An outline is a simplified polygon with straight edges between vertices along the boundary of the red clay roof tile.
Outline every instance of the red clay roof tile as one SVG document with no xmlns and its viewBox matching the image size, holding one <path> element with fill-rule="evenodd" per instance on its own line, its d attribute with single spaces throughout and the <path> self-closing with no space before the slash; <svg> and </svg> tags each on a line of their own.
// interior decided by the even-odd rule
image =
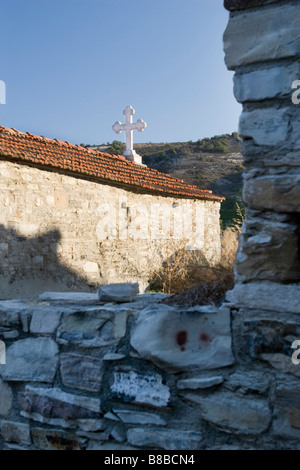
<svg viewBox="0 0 300 470">
<path fill-rule="evenodd" d="M 215 195 L 209 190 L 200 190 L 196 186 L 185 183 L 181 180 L 153 169 L 130 162 L 123 156 L 112 155 L 58 140 L 33 135 L 29 132 L 26 133 L 0 126 L 0 157 L 12 160 L 21 161 L 47 168 L 51 167 L 57 169 L 92 177 L 106 183 L 127 185 L 131 189 L 152 193 L 153 192 L 173 196 L 220 201 L 226 198 Z"/>
</svg>

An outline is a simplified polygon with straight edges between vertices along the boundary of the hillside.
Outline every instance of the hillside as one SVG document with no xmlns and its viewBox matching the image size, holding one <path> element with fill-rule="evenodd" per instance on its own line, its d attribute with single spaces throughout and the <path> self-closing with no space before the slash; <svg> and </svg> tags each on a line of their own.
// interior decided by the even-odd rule
<svg viewBox="0 0 300 470">
<path fill-rule="evenodd" d="M 227 200 L 222 203 L 221 214 L 223 226 L 229 223 L 236 215 L 236 201 L 241 202 L 242 186 L 243 158 L 241 151 L 241 143 L 238 137 L 237 133 L 233 133 L 200 140 L 195 142 L 157 143 L 134 144 L 134 148 L 139 154 L 143 156 L 143 161 L 147 166 L 181 179 L 202 189 L 210 189 L 216 194 L 224 196 Z M 99 150 L 112 153 L 123 153 L 123 143 L 116 141 L 109 145 L 89 146 Z"/>
</svg>

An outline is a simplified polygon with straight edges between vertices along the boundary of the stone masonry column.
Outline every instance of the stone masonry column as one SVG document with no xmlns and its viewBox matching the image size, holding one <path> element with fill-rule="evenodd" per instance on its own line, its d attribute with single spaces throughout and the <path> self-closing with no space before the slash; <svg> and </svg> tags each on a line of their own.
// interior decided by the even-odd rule
<svg viewBox="0 0 300 470">
<path fill-rule="evenodd" d="M 300 0 L 281 1 L 271 0 L 224 0 L 224 7 L 230 11 L 230 17 L 224 36 L 225 61 L 228 69 L 235 71 L 234 82 L 234 96 L 243 106 L 239 127 L 239 133 L 243 141 L 244 166 L 245 164 L 243 197 L 246 208 L 246 215 L 235 264 L 235 288 L 226 296 L 231 305 L 234 351 L 237 361 L 250 367 L 264 369 L 274 377 L 274 417 L 271 433 L 284 439 L 300 439 L 300 380 L 300 365 L 293 364 L 291 357 L 293 353 L 292 343 L 300 338 L 300 106 L 292 97 L 295 92 L 295 81 L 300 81 Z"/>
</svg>

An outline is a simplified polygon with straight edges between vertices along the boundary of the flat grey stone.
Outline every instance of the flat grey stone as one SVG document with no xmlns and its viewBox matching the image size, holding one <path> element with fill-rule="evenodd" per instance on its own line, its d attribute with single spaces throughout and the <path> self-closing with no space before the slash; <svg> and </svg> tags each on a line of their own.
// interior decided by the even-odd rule
<svg viewBox="0 0 300 470">
<path fill-rule="evenodd" d="M 270 376 L 266 372 L 254 371 L 250 370 L 244 371 L 240 371 L 238 370 L 232 374 L 227 378 L 225 386 L 231 390 L 237 391 L 238 390 L 243 393 L 255 392 L 258 393 L 266 393 L 270 385 Z"/>
<path fill-rule="evenodd" d="M 163 304 L 149 307 L 140 312 L 135 323 L 132 328 L 131 339 L 131 345 L 142 358 L 155 362 L 159 365 L 184 370 L 188 368 L 211 369 L 228 366 L 234 363 L 234 359 L 231 348 L 230 313 L 228 309 L 214 310 L 212 314 L 209 310 L 205 310 L 194 307 L 183 311 Z"/>
<path fill-rule="evenodd" d="M 166 407 L 170 398 L 170 388 L 162 383 L 162 375 L 155 373 L 151 373 L 143 374 L 132 370 L 128 372 L 116 371 L 113 372 L 113 382 L 110 388 L 112 393 L 124 401 L 151 405 L 159 407 Z"/>
<path fill-rule="evenodd" d="M 261 281 L 260 283 L 235 284 L 233 290 L 227 292 L 226 298 L 228 301 L 230 306 L 234 306 L 244 308 L 258 309 L 289 313 L 300 313 L 300 304 L 299 300 L 300 296 L 300 284 L 283 284 L 270 282 L 266 281 L 266 282 Z"/>
<path fill-rule="evenodd" d="M 53 382 L 52 381 L 56 372 L 58 360 L 58 346 L 51 338 L 30 338 L 16 341 L 7 348 L 6 361 L 6 366 L 0 366 L 0 372 L 4 380 L 19 381 Z"/>
<path fill-rule="evenodd" d="M 218 385 L 224 382 L 224 377 L 222 376 L 214 376 L 210 377 L 198 378 L 183 379 L 178 381 L 177 384 L 177 388 L 180 389 L 204 389 L 212 387 L 216 385 Z"/>
<path fill-rule="evenodd" d="M 127 431 L 127 438 L 129 443 L 135 446 L 156 448 L 168 450 L 196 450 L 200 448 L 201 442 L 203 437 L 201 432 L 185 431 L 171 429 L 151 428 L 142 428 L 132 428 Z"/>
<path fill-rule="evenodd" d="M 45 292 L 39 295 L 39 300 L 65 301 L 70 302 L 83 302 L 98 301 L 98 294 L 89 293 L 81 292 Z"/>
<path fill-rule="evenodd" d="M 223 430 L 235 434 L 258 435 L 267 430 L 271 421 L 271 414 L 267 400 L 261 399 L 254 396 L 250 398 L 249 396 L 240 397 L 228 392 L 216 392 L 208 396 L 204 396 L 193 394 L 186 394 L 185 398 L 201 405 L 202 415 L 205 420 Z"/>
<path fill-rule="evenodd" d="M 104 302 L 132 302 L 135 298 L 139 292 L 139 287 L 138 283 L 116 283 L 114 284 L 103 285 L 99 287 L 98 294 L 99 301 Z"/>
<path fill-rule="evenodd" d="M 31 320 L 30 327 L 30 331 L 33 333 L 50 334 L 54 333 L 58 326 L 60 321 L 61 315 L 61 311 L 56 311 L 53 307 L 53 311 L 50 312 L 41 310 L 34 311 Z"/>
<path fill-rule="evenodd" d="M 127 424 L 138 424 L 142 425 L 144 424 L 167 425 L 166 421 L 158 415 L 153 413 L 147 412 L 138 411 L 123 409 L 113 409 L 113 412 L 119 417 L 121 421 Z"/>
<path fill-rule="evenodd" d="M 300 365 L 296 365 L 292 363 L 291 357 L 284 354 L 278 353 L 273 353 L 275 354 L 269 353 L 270 354 L 266 353 L 267 354 L 261 354 L 260 356 L 263 360 L 267 362 L 273 367 L 277 370 L 284 373 L 289 373 L 295 376 L 300 378 Z M 299 410 L 300 408 L 300 403 L 299 405 Z"/>
<path fill-rule="evenodd" d="M 12 406 L 12 391 L 10 387 L 7 383 L 3 382 L 1 378 L 0 379 L 0 416 L 4 417 L 8 416 L 11 410 Z"/>
<path fill-rule="evenodd" d="M 67 433 L 64 431 L 59 429 L 55 429 L 33 428 L 31 431 L 33 443 L 37 449 L 46 450 L 83 450 L 87 439 L 82 439 L 72 433 Z"/>
</svg>

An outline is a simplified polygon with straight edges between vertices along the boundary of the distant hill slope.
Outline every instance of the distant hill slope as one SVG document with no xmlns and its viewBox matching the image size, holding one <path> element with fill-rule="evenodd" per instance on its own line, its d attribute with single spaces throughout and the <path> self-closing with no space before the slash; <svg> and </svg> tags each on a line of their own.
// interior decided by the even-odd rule
<svg viewBox="0 0 300 470">
<path fill-rule="evenodd" d="M 243 157 L 241 151 L 241 143 L 236 132 L 231 135 L 227 134 L 204 139 L 195 142 L 157 143 L 134 144 L 134 149 L 143 157 L 143 161 L 147 166 L 181 179 L 202 189 L 211 189 L 214 193 L 225 197 L 227 199 L 222 203 L 221 214 L 223 226 L 229 223 L 236 215 L 236 202 L 241 203 L 242 187 Z M 91 148 L 96 148 L 102 151 L 114 153 L 122 153 L 123 149 L 123 144 L 115 140 L 111 145 L 91 146 Z"/>
</svg>

